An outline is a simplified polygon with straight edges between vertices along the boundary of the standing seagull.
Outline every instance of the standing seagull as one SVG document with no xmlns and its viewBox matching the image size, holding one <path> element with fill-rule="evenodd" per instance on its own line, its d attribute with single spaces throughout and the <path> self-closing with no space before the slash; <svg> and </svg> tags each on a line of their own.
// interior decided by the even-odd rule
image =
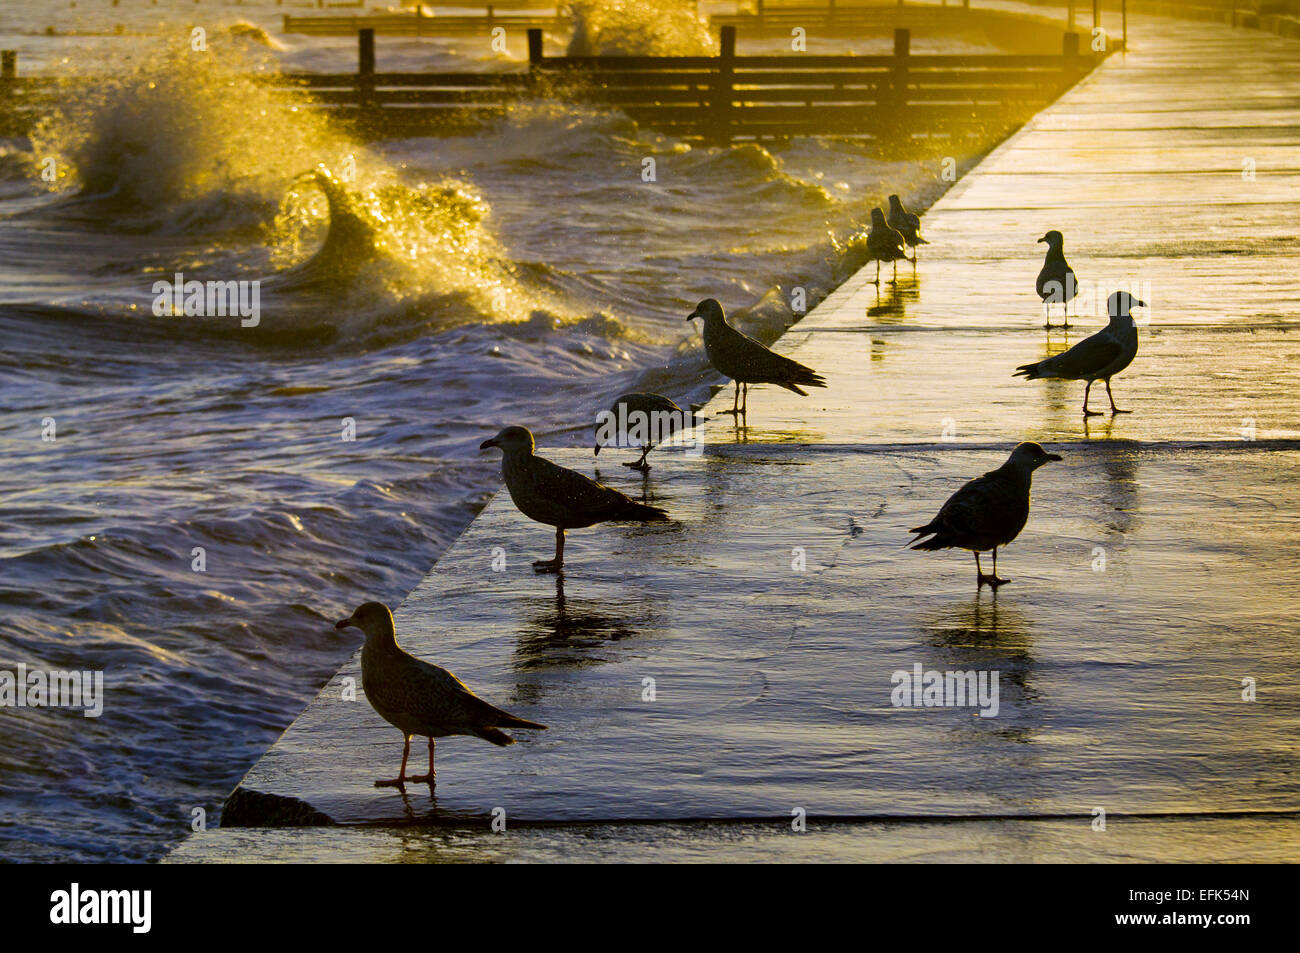
<svg viewBox="0 0 1300 953">
<path fill-rule="evenodd" d="M 1091 385 L 1097 378 L 1105 381 L 1112 414 L 1129 412 L 1115 407 L 1109 379 L 1130 365 L 1138 352 L 1138 330 L 1130 312 L 1132 306 L 1146 307 L 1145 303 L 1124 292 L 1114 292 L 1108 298 L 1109 323 L 1107 327 L 1063 352 L 1043 360 L 1018 367 L 1013 376 L 1023 376 L 1029 380 L 1050 378 L 1087 381 L 1083 411 L 1084 416 L 1101 415 L 1088 409 L 1088 401 Z"/>
<path fill-rule="evenodd" d="M 874 284 L 879 285 L 881 262 L 893 262 L 893 275 L 896 280 L 896 263 L 898 259 L 907 260 L 905 235 L 886 222 L 883 211 L 878 208 L 872 208 L 872 223 L 867 242 L 869 258 L 878 264 Z"/>
<path fill-rule="evenodd" d="M 808 395 L 800 386 L 825 387 L 826 383 L 822 376 L 804 365 L 775 353 L 758 341 L 735 329 L 727 322 L 719 302 L 711 298 L 700 301 L 686 320 L 703 319 L 702 334 L 708 359 L 716 370 L 736 382 L 736 398 L 732 410 L 720 413 L 745 416 L 747 409 L 747 391 L 749 384 L 775 383 L 802 396 Z"/>
<path fill-rule="evenodd" d="M 1051 312 L 1050 307 L 1051 303 L 1063 303 L 1064 323 L 1062 327 L 1068 328 L 1068 309 L 1064 305 L 1077 296 L 1078 290 L 1075 274 L 1066 261 L 1063 252 L 1063 236 L 1059 231 L 1050 230 L 1037 242 L 1049 244 L 1043 266 L 1036 280 L 1035 289 L 1044 303 L 1046 318 L 1046 327 L 1052 327 L 1050 318 Z"/>
<path fill-rule="evenodd" d="M 999 578 L 996 571 L 997 547 L 1007 545 L 1017 537 L 1026 523 L 1029 514 L 1032 473 L 1048 461 L 1061 461 L 1061 455 L 1048 453 L 1036 442 L 1025 442 L 1016 446 L 1006 462 L 1000 467 L 966 483 L 947 500 L 936 517 L 925 525 L 908 531 L 918 535 L 910 548 L 920 550 L 933 550 L 956 547 L 973 551 L 977 562 L 977 589 L 988 583 L 994 590 L 1011 580 Z M 993 571 L 991 575 L 983 574 L 979 553 L 988 550 L 993 552 Z"/>
<path fill-rule="evenodd" d="M 916 251 L 918 244 L 929 244 L 919 233 L 920 218 L 905 207 L 897 194 L 893 194 L 888 197 L 889 207 L 887 223 L 890 227 L 898 231 L 904 238 L 905 244 L 912 247 L 913 251 L 912 264 L 916 266 Z"/>
<path fill-rule="evenodd" d="M 608 521 L 668 521 L 665 510 L 636 502 L 619 492 L 596 482 L 576 471 L 562 467 L 536 455 L 533 435 L 525 428 L 511 425 L 480 445 L 481 450 L 496 446 L 503 451 L 503 477 L 513 502 L 524 515 L 535 521 L 556 527 L 556 552 L 553 560 L 533 562 L 534 569 L 539 572 L 562 572 L 566 530 L 581 528 Z"/>
<path fill-rule="evenodd" d="M 358 607 L 351 616 L 336 623 L 336 628 L 357 627 L 366 635 L 361 657 L 362 681 L 367 699 L 378 714 L 402 732 L 405 750 L 397 779 L 375 781 L 375 787 L 395 786 L 404 792 L 405 782 L 436 784 L 434 760 L 435 738 L 456 735 L 475 735 L 501 747 L 514 744 L 516 740 L 498 729 L 503 727 L 545 730 L 545 725 L 513 716 L 478 698 L 449 671 L 410 655 L 396 643 L 394 621 L 386 605 L 370 601 Z M 405 773 L 412 736 L 428 736 L 429 767 L 427 775 L 407 777 Z"/>
<path fill-rule="evenodd" d="M 619 440 L 640 440 L 641 458 L 635 462 L 623 462 L 624 466 L 644 472 L 650 470 L 645 458 L 655 446 L 670 439 L 673 434 L 690 426 L 690 416 L 671 399 L 654 393 L 634 392 L 619 396 L 608 411 L 609 417 L 601 413 L 595 426 L 597 433 L 594 455 L 598 456 L 603 446 L 617 444 Z"/>
</svg>

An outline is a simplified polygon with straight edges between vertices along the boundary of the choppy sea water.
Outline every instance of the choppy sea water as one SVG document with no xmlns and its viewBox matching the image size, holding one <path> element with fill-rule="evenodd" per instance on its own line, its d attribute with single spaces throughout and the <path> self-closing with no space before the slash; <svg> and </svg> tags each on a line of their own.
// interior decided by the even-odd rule
<svg viewBox="0 0 1300 953">
<path fill-rule="evenodd" d="M 0 710 L 0 857 L 13 860 L 134 860 L 155 858 L 189 831 L 194 807 L 211 811 L 354 647 L 329 624 L 367 598 L 398 604 L 499 485 L 498 461 L 478 454 L 478 442 L 507 423 L 530 426 L 544 445 L 586 442 L 595 412 L 624 390 L 658 390 L 684 403 L 703 400 L 716 380 L 684 315 L 705 295 L 720 298 L 745 330 L 771 340 L 790 322 L 789 290 L 806 287 L 810 305 L 861 264 L 853 238 L 890 191 L 921 207 L 943 191 L 939 159 L 888 158 L 850 142 L 807 140 L 776 146 L 697 147 L 638 127 L 622 116 L 547 101 L 523 105 L 474 137 L 352 142 L 308 112 L 284 113 L 273 94 L 243 78 L 252 70 L 351 69 L 352 41 L 277 35 L 280 7 L 268 3 L 202 4 L 85 1 L 74 7 L 11 5 L 0 11 L 0 47 L 20 49 L 20 68 L 76 79 L 31 136 L 0 141 L 0 663 L 50 669 L 104 670 L 108 696 L 97 720 L 64 710 Z M 155 312 L 155 284 L 181 272 L 187 280 L 259 281 L 259 322 Z M 379 41 L 383 68 L 497 69 L 502 58 L 468 41 Z M 611 6 L 601 51 L 698 52 L 698 34 L 671 33 Z M 208 25 L 205 55 L 188 46 L 196 17 Z M 642 181 L 645 158 L 655 159 L 656 182 Z"/>
</svg>

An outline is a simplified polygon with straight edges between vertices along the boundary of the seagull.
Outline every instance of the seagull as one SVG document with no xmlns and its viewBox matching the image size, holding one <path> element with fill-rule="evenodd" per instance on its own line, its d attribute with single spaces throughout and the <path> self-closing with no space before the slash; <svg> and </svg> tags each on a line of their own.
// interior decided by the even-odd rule
<svg viewBox="0 0 1300 953">
<path fill-rule="evenodd" d="M 637 462 L 623 462 L 624 466 L 644 472 L 650 470 L 645 458 L 655 446 L 666 441 L 676 432 L 691 427 L 691 416 L 669 398 L 654 393 L 634 392 L 618 396 L 608 412 L 609 416 L 599 415 L 595 427 L 597 434 L 594 455 L 598 455 L 603 446 L 617 444 L 620 439 L 625 441 L 640 440 L 641 456 Z"/>
<path fill-rule="evenodd" d="M 686 320 L 703 319 L 702 334 L 708 359 L 714 368 L 737 383 L 735 400 L 732 411 L 720 411 L 725 414 L 745 416 L 747 409 L 747 390 L 749 385 L 767 383 L 776 384 L 801 396 L 808 395 L 799 385 L 811 387 L 826 387 L 823 377 L 808 367 L 774 352 L 758 341 L 737 330 L 728 323 L 718 301 L 710 298 L 700 301 Z"/>
<path fill-rule="evenodd" d="M 1017 537 L 1026 523 L 1029 513 L 1032 472 L 1049 461 L 1060 461 L 1062 456 L 1045 451 L 1037 442 L 1025 442 L 1016 446 L 1005 463 L 1000 467 L 966 483 L 947 500 L 935 518 L 925 525 L 908 531 L 918 535 L 912 542 L 911 549 L 930 550 L 956 547 L 974 551 L 977 565 L 977 590 L 987 583 L 994 590 L 1011 580 L 997 577 L 996 569 L 997 547 L 1007 545 Z M 993 552 L 993 571 L 991 575 L 983 574 L 979 553 L 988 550 Z"/>
<path fill-rule="evenodd" d="M 606 521 L 634 521 L 651 522 L 666 521 L 670 518 L 664 510 L 636 502 L 623 494 L 590 479 L 577 471 L 562 467 L 536 455 L 533 435 L 525 427 L 509 426 L 480 445 L 480 451 L 496 446 L 503 451 L 503 477 L 513 502 L 524 515 L 535 521 L 556 527 L 556 548 L 554 560 L 538 560 L 532 564 L 537 572 L 562 572 L 566 530 L 586 527 Z"/>
<path fill-rule="evenodd" d="M 905 244 L 913 248 L 912 264 L 916 265 L 916 249 L 919 244 L 929 244 L 919 233 L 920 217 L 908 210 L 901 201 L 898 195 L 893 194 L 888 197 L 889 207 L 887 222 L 888 226 L 898 231 L 904 238 Z"/>
<path fill-rule="evenodd" d="M 514 744 L 516 740 L 498 729 L 503 727 L 545 730 L 547 726 L 511 715 L 480 699 L 450 672 L 407 653 L 397 644 L 393 617 L 385 604 L 367 601 L 348 617 L 336 623 L 336 628 L 357 627 L 366 635 L 361 655 L 362 683 L 367 699 L 378 714 L 402 732 L 405 741 L 402 762 L 397 779 L 374 781 L 375 787 L 397 787 L 405 794 L 405 783 L 427 783 L 431 789 L 437 784 L 434 763 L 435 738 L 456 735 L 475 735 L 501 747 Z M 428 736 L 429 767 L 427 775 L 407 777 L 405 773 L 412 736 Z"/>
<path fill-rule="evenodd" d="M 1145 303 L 1124 292 L 1114 292 L 1108 298 L 1109 323 L 1106 328 L 1083 340 L 1067 350 L 1041 361 L 1019 366 L 1013 376 L 1023 376 L 1029 380 L 1050 378 L 1087 381 L 1083 411 L 1084 417 L 1102 414 L 1088 410 L 1088 399 L 1091 385 L 1097 378 L 1105 381 L 1112 414 L 1129 412 L 1115 407 L 1109 379 L 1130 365 L 1138 352 L 1138 334 L 1136 325 L 1130 313 L 1131 307 L 1148 307 Z"/>
<path fill-rule="evenodd" d="M 1050 230 L 1037 242 L 1049 244 L 1043 266 L 1036 280 L 1035 287 L 1038 294 L 1044 303 L 1046 316 L 1046 327 L 1052 327 L 1050 319 L 1050 303 L 1065 303 L 1076 297 L 1078 290 L 1075 274 L 1066 261 L 1063 252 L 1063 236 L 1059 231 Z M 1065 322 L 1062 327 L 1068 328 L 1068 309 L 1065 309 Z"/>
<path fill-rule="evenodd" d="M 886 222 L 883 211 L 878 208 L 872 208 L 872 224 L 868 235 L 867 246 L 869 256 L 868 260 L 876 260 L 877 268 L 874 284 L 879 285 L 881 262 L 894 262 L 894 275 L 896 279 L 896 263 L 899 259 L 908 260 L 906 252 L 906 240 L 903 234 Z"/>
</svg>

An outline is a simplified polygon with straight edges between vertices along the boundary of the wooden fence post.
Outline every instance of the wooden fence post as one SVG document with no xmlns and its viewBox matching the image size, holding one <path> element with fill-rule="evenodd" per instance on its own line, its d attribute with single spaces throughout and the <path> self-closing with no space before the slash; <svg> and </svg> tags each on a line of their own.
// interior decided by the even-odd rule
<svg viewBox="0 0 1300 953">
<path fill-rule="evenodd" d="M 1079 56 L 1080 44 L 1080 34 L 1076 32 L 1066 32 L 1063 36 L 1062 52 L 1063 56 L 1063 79 L 1066 85 L 1072 84 L 1078 77 L 1080 66 Z"/>
<path fill-rule="evenodd" d="M 1092 27 L 1095 29 L 1099 24 L 1099 0 L 1092 0 Z"/>
<path fill-rule="evenodd" d="M 1127 54 L 1127 0 L 1122 0 L 1121 4 L 1122 26 L 1122 36 L 1123 52 Z"/>
<path fill-rule="evenodd" d="M 907 100 L 908 62 L 910 55 L 910 30 L 906 28 L 896 28 L 894 32 L 894 59 L 891 88 L 891 108 L 899 110 L 899 117 L 901 120 L 901 111 Z"/>
<path fill-rule="evenodd" d="M 374 28 L 363 28 L 358 30 L 359 48 L 358 89 L 358 104 L 365 111 L 374 105 L 375 82 L 374 78 L 375 64 Z"/>
<path fill-rule="evenodd" d="M 732 105 L 736 28 L 732 25 L 721 26 L 718 65 L 715 74 L 710 106 L 712 115 L 713 137 L 720 143 L 729 143 L 731 139 Z"/>
<path fill-rule="evenodd" d="M 531 70 L 541 65 L 544 57 L 543 50 L 543 31 L 539 28 L 529 28 L 527 32 L 529 63 Z"/>
</svg>

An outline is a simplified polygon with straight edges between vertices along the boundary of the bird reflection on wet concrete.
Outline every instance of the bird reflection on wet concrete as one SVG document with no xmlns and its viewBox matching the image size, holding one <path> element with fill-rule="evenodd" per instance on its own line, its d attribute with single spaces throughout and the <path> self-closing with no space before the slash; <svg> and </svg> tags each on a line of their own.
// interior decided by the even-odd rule
<svg viewBox="0 0 1300 953">
<path fill-rule="evenodd" d="M 1042 724 L 1041 700 L 1031 684 L 1036 662 L 1032 653 L 1033 629 L 1028 616 L 1005 597 L 1002 605 L 995 591 L 989 597 L 979 592 L 973 597 L 963 597 L 930 613 L 922 622 L 924 633 L 923 640 L 935 653 L 926 659 L 919 659 L 927 670 L 998 672 L 999 714 L 982 725 L 1009 740 L 1028 742 Z"/>
<path fill-rule="evenodd" d="M 614 604 L 623 614 L 614 614 L 608 601 L 588 597 L 570 598 L 566 593 L 564 574 L 556 574 L 554 594 L 529 598 L 525 613 L 526 620 L 518 633 L 513 665 L 519 671 L 551 666 L 583 666 L 617 660 L 608 650 L 613 645 L 659 627 L 657 615 L 650 604 L 630 597 Z"/>
<path fill-rule="evenodd" d="M 908 304 L 919 302 L 919 279 L 916 275 L 902 276 L 886 285 L 886 290 L 882 293 L 881 288 L 877 287 L 876 305 L 868 306 L 866 312 L 868 317 L 881 324 L 899 324 L 906 318 Z"/>
<path fill-rule="evenodd" d="M 1109 535 L 1123 539 L 1139 527 L 1138 472 L 1140 444 L 1132 441 L 1111 441 L 1100 445 L 1099 451 L 1106 481 L 1103 491 L 1104 512 L 1099 519 Z"/>
</svg>

